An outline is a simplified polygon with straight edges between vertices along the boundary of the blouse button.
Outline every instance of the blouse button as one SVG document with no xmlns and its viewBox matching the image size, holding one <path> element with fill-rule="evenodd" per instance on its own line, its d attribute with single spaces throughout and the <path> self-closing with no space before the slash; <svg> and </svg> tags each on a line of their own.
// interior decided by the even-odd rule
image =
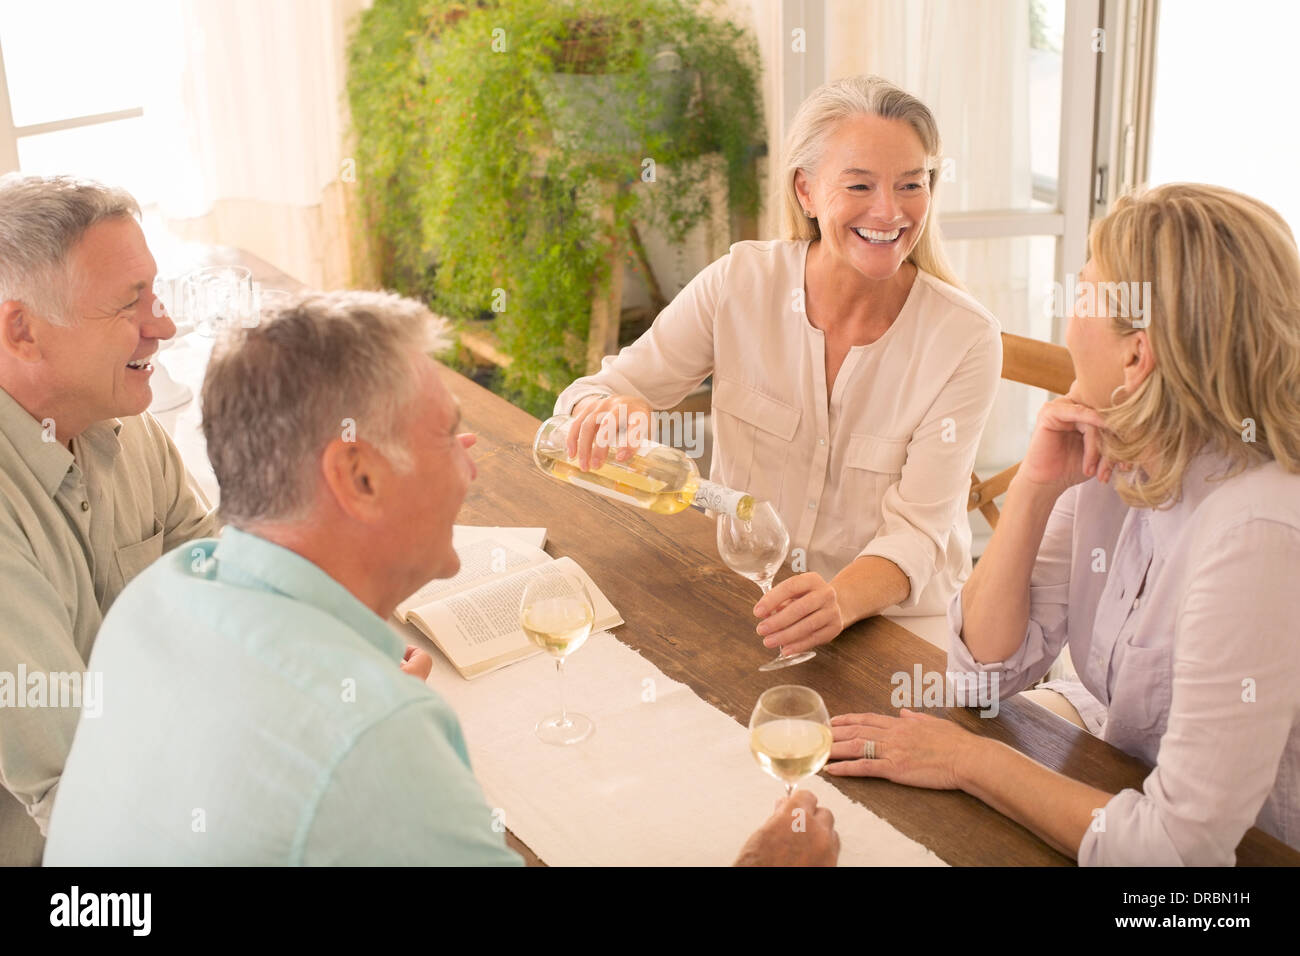
<svg viewBox="0 0 1300 956">
<path fill-rule="evenodd" d="M 819 438 L 817 443 L 821 446 L 825 446 L 826 442 L 824 438 Z"/>
<path fill-rule="evenodd" d="M 1140 598 L 1136 598 L 1133 603 L 1132 608 L 1134 610 L 1138 609 L 1140 602 Z"/>
<path fill-rule="evenodd" d="M 81 501 L 81 510 L 84 512 L 88 511 L 90 507 L 88 501 Z"/>
</svg>

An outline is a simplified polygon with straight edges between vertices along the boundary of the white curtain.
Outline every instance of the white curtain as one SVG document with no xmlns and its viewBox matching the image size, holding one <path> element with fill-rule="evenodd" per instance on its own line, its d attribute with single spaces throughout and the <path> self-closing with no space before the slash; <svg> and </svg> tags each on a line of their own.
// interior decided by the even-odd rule
<svg viewBox="0 0 1300 956">
<path fill-rule="evenodd" d="M 158 35 L 172 39 L 150 54 L 157 57 L 159 80 L 145 112 L 159 142 L 165 143 L 167 174 L 162 188 L 161 211 L 170 229 L 187 238 L 245 248 L 312 286 L 345 285 L 348 271 L 343 142 L 348 122 L 345 97 L 347 35 L 363 0 L 182 0 L 167 9 Z"/>
</svg>

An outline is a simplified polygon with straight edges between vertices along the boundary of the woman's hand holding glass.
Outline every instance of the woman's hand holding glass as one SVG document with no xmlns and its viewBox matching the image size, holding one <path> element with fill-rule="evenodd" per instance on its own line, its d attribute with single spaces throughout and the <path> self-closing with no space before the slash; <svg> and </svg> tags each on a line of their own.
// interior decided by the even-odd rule
<svg viewBox="0 0 1300 956">
<path fill-rule="evenodd" d="M 796 655 L 831 641 L 843 631 L 845 625 L 838 594 L 834 586 L 817 573 L 808 572 L 790 577 L 771 589 L 754 607 L 754 615 L 760 619 L 756 629 L 766 647 L 781 647 L 785 655 Z"/>
<path fill-rule="evenodd" d="M 781 518 L 769 502 L 761 501 L 756 503 L 749 519 L 721 512 L 717 517 L 716 538 L 719 554 L 725 564 L 733 570 L 758 584 L 765 597 L 772 591 L 774 578 L 788 554 L 789 546 L 789 535 Z M 782 647 L 779 656 L 759 668 L 764 671 L 773 670 L 803 662 L 815 656 L 815 652 L 798 653 Z M 766 646 L 779 646 L 770 642 L 765 642 Z"/>
</svg>

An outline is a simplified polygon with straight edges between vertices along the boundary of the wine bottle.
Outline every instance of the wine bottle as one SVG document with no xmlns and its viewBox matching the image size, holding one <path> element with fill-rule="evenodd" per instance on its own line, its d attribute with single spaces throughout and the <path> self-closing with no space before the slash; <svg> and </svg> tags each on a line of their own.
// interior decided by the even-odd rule
<svg viewBox="0 0 1300 956">
<path fill-rule="evenodd" d="M 537 432 L 533 449 L 536 466 L 550 477 L 573 484 L 612 499 L 660 514 L 677 514 L 693 504 L 711 510 L 735 515 L 746 522 L 752 517 L 755 501 L 750 495 L 701 478 L 694 462 L 681 450 L 648 441 L 641 443 L 632 458 L 617 462 L 612 452 L 597 470 L 583 471 L 575 458 L 568 458 L 566 445 L 571 416 L 555 416 L 544 422 Z"/>
</svg>

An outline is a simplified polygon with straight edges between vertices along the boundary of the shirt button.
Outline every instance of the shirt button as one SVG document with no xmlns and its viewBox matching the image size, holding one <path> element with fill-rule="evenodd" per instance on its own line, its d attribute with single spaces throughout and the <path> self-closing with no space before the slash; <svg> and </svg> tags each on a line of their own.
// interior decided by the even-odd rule
<svg viewBox="0 0 1300 956">
<path fill-rule="evenodd" d="M 1134 610 L 1138 609 L 1140 602 L 1140 598 L 1136 598 L 1133 603 L 1132 608 Z"/>
<path fill-rule="evenodd" d="M 809 510 L 815 510 L 818 503 L 814 500 L 809 500 L 807 505 Z"/>
<path fill-rule="evenodd" d="M 817 443 L 821 446 L 824 446 L 826 444 L 826 440 L 823 438 L 819 438 Z"/>
<path fill-rule="evenodd" d="M 89 510 L 90 508 L 88 501 L 81 501 L 81 510 L 84 512 Z"/>
</svg>

